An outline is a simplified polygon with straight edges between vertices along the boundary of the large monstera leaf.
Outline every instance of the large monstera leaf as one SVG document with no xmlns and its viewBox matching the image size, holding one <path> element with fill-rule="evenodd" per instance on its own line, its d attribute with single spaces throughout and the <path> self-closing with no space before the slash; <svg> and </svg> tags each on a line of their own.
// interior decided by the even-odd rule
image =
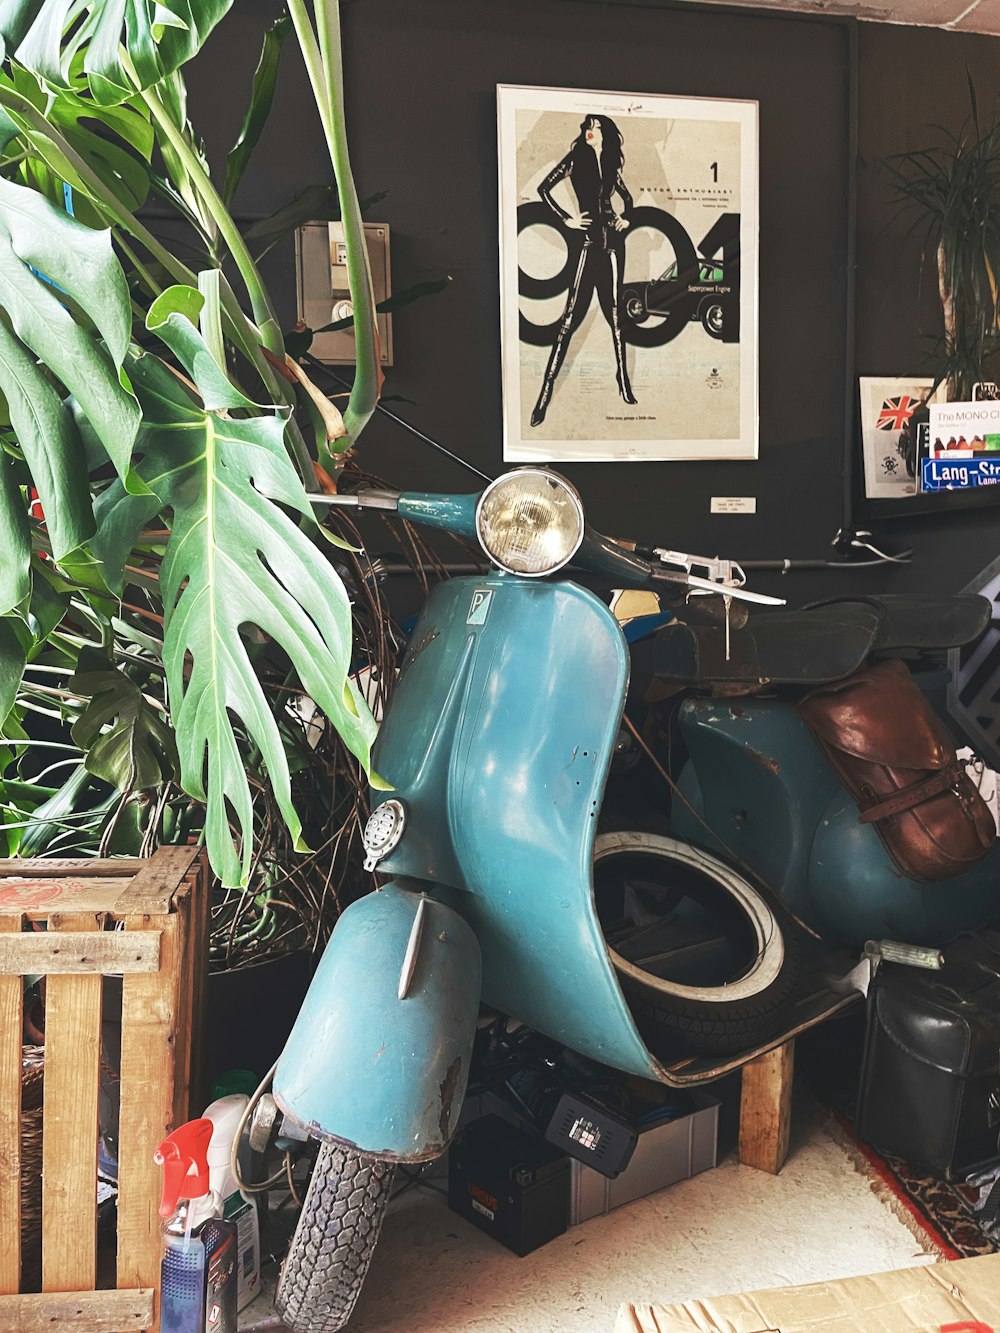
<svg viewBox="0 0 1000 1333">
<path fill-rule="evenodd" d="M 348 677 L 351 653 L 351 612 L 348 597 L 330 562 L 285 510 L 311 515 L 305 492 L 284 448 L 284 418 L 273 412 L 235 417 L 229 413 L 257 410 L 232 384 L 194 322 L 203 299 L 192 288 L 172 288 L 150 310 L 148 322 L 198 388 L 200 401 L 160 359 L 147 353 L 130 362 L 130 374 L 144 414 L 136 449 L 137 469 L 154 497 L 129 496 L 118 481 L 98 501 L 99 534 L 95 545 L 110 583 L 118 578 L 137 529 L 162 508 L 172 510 L 172 533 L 159 574 L 165 619 L 164 659 L 170 708 L 181 764 L 181 782 L 190 795 L 206 802 L 206 839 L 213 867 L 227 884 L 246 883 L 252 855 L 253 808 L 236 719 L 260 756 L 277 803 L 299 849 L 302 825 L 292 803 L 289 767 L 274 711 L 255 672 L 244 634 L 256 627 L 285 651 L 301 683 L 367 770 L 376 724 Z M 237 856 L 229 818 L 239 829 L 242 854 Z"/>
<path fill-rule="evenodd" d="M 137 89 L 149 87 L 196 55 L 233 0 L 91 0 L 0 0 L 0 57 L 12 57 L 47 82 L 60 87 L 68 87 L 74 62 L 82 51 L 83 68 L 95 100 L 108 106 L 126 99 Z M 135 78 L 122 60 L 125 47 Z"/>
<path fill-rule="evenodd" d="M 131 471 L 131 454 L 141 411 L 122 368 L 131 333 L 131 310 L 127 282 L 111 247 L 110 232 L 89 229 L 30 188 L 0 178 L 0 387 L 7 399 L 11 423 L 40 500 L 56 562 L 89 539 L 95 527 L 87 482 L 87 460 L 76 417 L 51 376 L 69 392 L 129 490 L 142 491 L 143 485 Z M 18 507 L 0 503 L 0 539 L 22 568 L 26 557 L 27 529 L 11 517 Z M 87 311 L 99 337 L 70 313 L 73 305 Z"/>
</svg>

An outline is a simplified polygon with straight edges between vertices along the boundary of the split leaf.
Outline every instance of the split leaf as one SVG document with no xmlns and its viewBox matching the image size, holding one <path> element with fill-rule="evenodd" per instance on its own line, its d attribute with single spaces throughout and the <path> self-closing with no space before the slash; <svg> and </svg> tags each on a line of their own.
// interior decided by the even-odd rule
<svg viewBox="0 0 1000 1333">
<path fill-rule="evenodd" d="M 301 823 L 292 803 L 290 773 L 277 719 L 257 677 L 244 635 L 260 630 L 286 652 L 303 686 L 367 770 L 376 723 L 348 677 L 351 657 L 351 612 L 348 597 L 331 563 L 285 511 L 310 516 L 308 499 L 283 444 L 284 417 L 273 413 L 236 419 L 223 413 L 234 407 L 253 408 L 229 382 L 182 306 L 194 310 L 193 297 L 177 291 L 150 312 L 150 328 L 168 345 L 202 395 L 200 401 L 160 359 L 148 354 L 130 362 L 130 372 L 144 415 L 136 450 L 137 469 L 156 498 L 129 496 L 117 481 L 99 506 L 100 531 L 95 543 L 110 579 L 130 539 L 159 507 L 173 510 L 172 533 L 160 571 L 165 620 L 164 663 L 185 791 L 206 803 L 206 839 L 213 866 L 227 884 L 246 883 L 252 857 L 253 805 L 238 728 L 255 748 L 295 844 L 301 848 Z M 237 855 L 231 819 L 242 851 Z"/>
<path fill-rule="evenodd" d="M 88 771 L 124 793 L 158 786 L 175 776 L 177 768 L 176 746 L 172 730 L 145 696 L 139 685 L 119 670 L 101 653 L 86 649 L 81 652 L 77 670 L 70 683 L 72 689 L 90 701 L 71 731 L 72 738 L 85 752 L 85 765 Z"/>
<path fill-rule="evenodd" d="M 84 479 L 83 447 L 70 410 L 36 362 L 41 361 L 75 399 L 127 487 L 142 489 L 130 472 L 131 452 L 139 421 L 139 407 L 121 367 L 131 336 L 131 310 L 127 284 L 106 230 L 95 231 L 77 221 L 34 190 L 0 178 L 0 387 L 7 396 L 13 425 L 32 474 L 52 536 L 54 558 L 58 559 L 88 537 L 93 525 Z M 71 306 L 87 315 L 76 318 Z"/>
<path fill-rule="evenodd" d="M 82 52 L 84 72 L 96 101 L 109 105 L 125 101 L 136 89 L 149 87 L 196 55 L 233 0 L 93 0 L 88 4 L 75 0 L 0 0 L 0 55 L 11 56 L 54 87 L 68 86 Z"/>
</svg>

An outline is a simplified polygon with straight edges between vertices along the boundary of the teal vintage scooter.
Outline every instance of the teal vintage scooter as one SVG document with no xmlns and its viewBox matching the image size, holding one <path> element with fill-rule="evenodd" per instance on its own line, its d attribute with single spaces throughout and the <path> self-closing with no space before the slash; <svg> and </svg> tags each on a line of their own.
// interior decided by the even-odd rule
<svg viewBox="0 0 1000 1333">
<path fill-rule="evenodd" d="M 630 669 L 624 636 L 608 605 L 564 574 L 569 563 L 621 586 L 656 586 L 682 597 L 697 590 L 728 609 L 732 600 L 778 601 L 747 592 L 732 566 L 706 560 L 704 578 L 689 557 L 667 551 L 651 562 L 590 530 L 576 489 L 548 469 L 526 468 L 507 473 L 472 497 L 365 491 L 337 502 L 377 509 L 478 541 L 494 568 L 486 576 L 457 578 L 435 588 L 414 631 L 374 749 L 374 764 L 393 790 L 372 793 L 373 811 L 364 832 L 366 867 L 388 881 L 341 916 L 274 1074 L 273 1097 L 285 1118 L 321 1143 L 305 1203 L 280 1280 L 275 1304 L 293 1333 L 330 1333 L 346 1324 L 366 1273 L 397 1163 L 423 1163 L 445 1152 L 458 1124 L 481 1001 L 605 1065 L 648 1079 L 673 1081 L 637 1027 L 634 1010 L 666 1038 L 698 1031 L 706 1050 L 744 1050 L 774 1031 L 794 979 L 790 948 L 771 904 L 753 885 L 707 853 L 665 837 L 627 832 L 596 837 L 598 816 L 621 720 Z M 655 958 L 610 950 L 595 905 L 595 862 L 597 879 L 623 900 L 633 882 L 666 886 L 671 910 L 687 895 L 691 948 L 654 950 Z M 725 922 L 726 948 L 706 951 L 698 920 L 708 912 Z"/>
</svg>

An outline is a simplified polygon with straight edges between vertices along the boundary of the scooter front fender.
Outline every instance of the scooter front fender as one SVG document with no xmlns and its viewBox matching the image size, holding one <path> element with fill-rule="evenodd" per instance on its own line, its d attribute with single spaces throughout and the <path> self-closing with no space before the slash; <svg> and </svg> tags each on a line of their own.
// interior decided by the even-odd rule
<svg viewBox="0 0 1000 1333">
<path fill-rule="evenodd" d="M 419 1162 L 441 1155 L 455 1132 L 467 1081 L 481 991 L 481 958 L 476 934 L 459 914 L 438 900 L 392 883 L 350 905 L 337 923 L 275 1071 L 273 1091 L 279 1107 L 317 1137 L 334 1140 L 390 1161 Z"/>
</svg>

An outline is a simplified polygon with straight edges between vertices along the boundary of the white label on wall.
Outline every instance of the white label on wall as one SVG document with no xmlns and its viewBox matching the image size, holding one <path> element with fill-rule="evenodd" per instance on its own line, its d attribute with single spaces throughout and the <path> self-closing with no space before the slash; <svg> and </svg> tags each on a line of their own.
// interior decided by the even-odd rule
<svg viewBox="0 0 1000 1333">
<path fill-rule="evenodd" d="M 710 504 L 710 514 L 756 514 L 756 497 L 731 497 L 711 497 Z"/>
</svg>

